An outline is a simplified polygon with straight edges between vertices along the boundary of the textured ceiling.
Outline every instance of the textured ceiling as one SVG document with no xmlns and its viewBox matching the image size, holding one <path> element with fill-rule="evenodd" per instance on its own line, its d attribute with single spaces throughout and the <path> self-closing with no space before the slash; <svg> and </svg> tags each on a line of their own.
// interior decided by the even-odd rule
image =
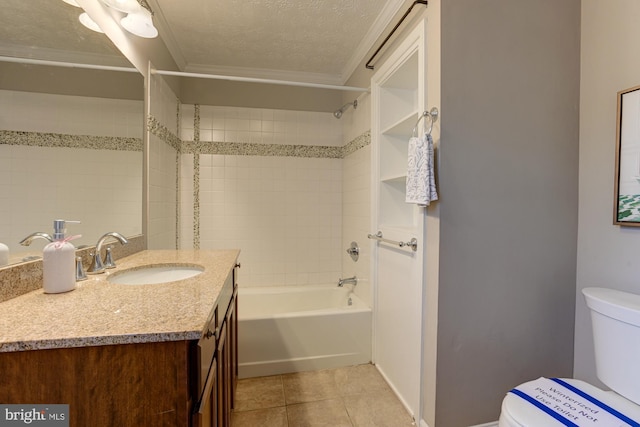
<svg viewBox="0 0 640 427">
<path fill-rule="evenodd" d="M 71 62 L 77 62 L 104 65 L 126 65 L 128 62 L 106 36 L 88 30 L 80 24 L 78 17 L 82 10 L 67 4 L 60 0 L 2 0 L 2 13 L 0 13 L 0 55 Z"/>
<path fill-rule="evenodd" d="M 349 61 L 383 9 L 387 0 L 173 0 L 150 0 L 161 34 L 177 62 L 186 71 L 214 70 L 224 68 L 233 68 L 308 73 L 340 77 Z"/>
<path fill-rule="evenodd" d="M 301 80 L 341 84 L 353 68 L 354 59 L 359 61 L 387 22 L 379 23 L 398 9 L 404 0 L 147 0 L 154 12 L 154 21 L 164 42 L 182 71 L 189 71 Z M 2 11 L 0 18 L 0 55 L 107 65 L 126 65 L 126 61 L 105 35 L 89 31 L 78 22 L 78 14 L 83 11 L 58 0 L 2 0 Z"/>
</svg>

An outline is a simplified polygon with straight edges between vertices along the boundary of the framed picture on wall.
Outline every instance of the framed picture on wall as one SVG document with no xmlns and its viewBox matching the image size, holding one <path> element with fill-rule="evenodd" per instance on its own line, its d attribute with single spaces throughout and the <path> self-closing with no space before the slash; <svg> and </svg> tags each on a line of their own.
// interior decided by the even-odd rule
<svg viewBox="0 0 640 427">
<path fill-rule="evenodd" d="M 640 85 L 618 92 L 617 97 L 617 118 L 615 175 L 614 184 L 614 225 L 629 226 L 640 226 Z"/>
</svg>

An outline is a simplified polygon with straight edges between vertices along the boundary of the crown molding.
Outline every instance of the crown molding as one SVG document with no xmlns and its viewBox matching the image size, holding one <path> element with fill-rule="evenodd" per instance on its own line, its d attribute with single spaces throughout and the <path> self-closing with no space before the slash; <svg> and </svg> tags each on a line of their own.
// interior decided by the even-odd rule
<svg viewBox="0 0 640 427">
<path fill-rule="evenodd" d="M 341 74 L 341 84 L 344 84 L 351 76 L 362 62 L 366 56 L 373 47 L 374 43 L 378 40 L 393 18 L 399 11 L 404 4 L 404 0 L 389 0 L 385 5 L 365 36 L 362 39 L 351 58 L 344 67 Z"/>
<path fill-rule="evenodd" d="M 154 25 L 158 28 L 159 36 L 162 39 L 172 58 L 178 67 L 179 70 L 186 71 L 187 62 L 169 26 L 161 8 L 157 1 L 158 0 L 146 0 L 153 12 Z"/>
</svg>

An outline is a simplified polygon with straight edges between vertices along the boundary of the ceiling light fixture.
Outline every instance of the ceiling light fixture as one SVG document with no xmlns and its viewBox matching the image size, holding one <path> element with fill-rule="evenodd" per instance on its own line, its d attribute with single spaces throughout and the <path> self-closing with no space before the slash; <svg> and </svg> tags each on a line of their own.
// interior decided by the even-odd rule
<svg viewBox="0 0 640 427">
<path fill-rule="evenodd" d="M 119 20 L 122 27 L 129 32 L 137 36 L 145 38 L 154 38 L 158 36 L 158 31 L 155 27 L 152 20 L 153 12 L 148 4 L 145 0 L 101 0 L 102 3 L 113 9 L 126 14 L 126 15 Z M 95 21 L 86 13 L 82 13 L 79 17 L 80 22 L 86 27 L 92 30 L 100 33 L 104 33 Z M 66 3 L 77 7 L 81 7 L 76 0 L 62 0 Z"/>
<path fill-rule="evenodd" d="M 93 31 L 100 33 L 105 33 L 92 18 L 85 12 L 81 13 L 79 17 L 79 21 L 87 28 Z"/>
<path fill-rule="evenodd" d="M 141 7 L 137 0 L 101 0 L 104 4 L 112 8 L 121 12 L 128 13 L 134 13 L 138 11 Z"/>
<path fill-rule="evenodd" d="M 131 33 L 140 37 L 147 38 L 154 38 L 158 36 L 158 31 L 153 24 L 152 19 L 152 14 L 147 9 L 140 7 L 138 11 L 133 13 L 128 13 L 126 17 L 122 18 L 120 22 L 123 28 L 124 28 Z"/>
<path fill-rule="evenodd" d="M 107 6 L 119 11 L 128 14 L 119 21 L 123 28 L 134 35 L 145 38 L 157 38 L 158 32 L 153 24 L 152 17 L 153 13 L 146 0 L 100 0 Z"/>
</svg>

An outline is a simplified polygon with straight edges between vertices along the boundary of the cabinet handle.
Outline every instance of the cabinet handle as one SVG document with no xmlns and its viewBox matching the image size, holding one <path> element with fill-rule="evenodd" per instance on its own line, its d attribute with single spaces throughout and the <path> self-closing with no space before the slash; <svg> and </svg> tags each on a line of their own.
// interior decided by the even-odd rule
<svg viewBox="0 0 640 427">
<path fill-rule="evenodd" d="M 205 338 L 209 339 L 210 338 L 214 336 L 215 336 L 215 332 L 210 329 L 207 329 L 207 332 L 205 334 Z"/>
<path fill-rule="evenodd" d="M 235 267 L 240 268 L 241 268 L 241 263 L 239 262 L 235 264 Z"/>
</svg>

